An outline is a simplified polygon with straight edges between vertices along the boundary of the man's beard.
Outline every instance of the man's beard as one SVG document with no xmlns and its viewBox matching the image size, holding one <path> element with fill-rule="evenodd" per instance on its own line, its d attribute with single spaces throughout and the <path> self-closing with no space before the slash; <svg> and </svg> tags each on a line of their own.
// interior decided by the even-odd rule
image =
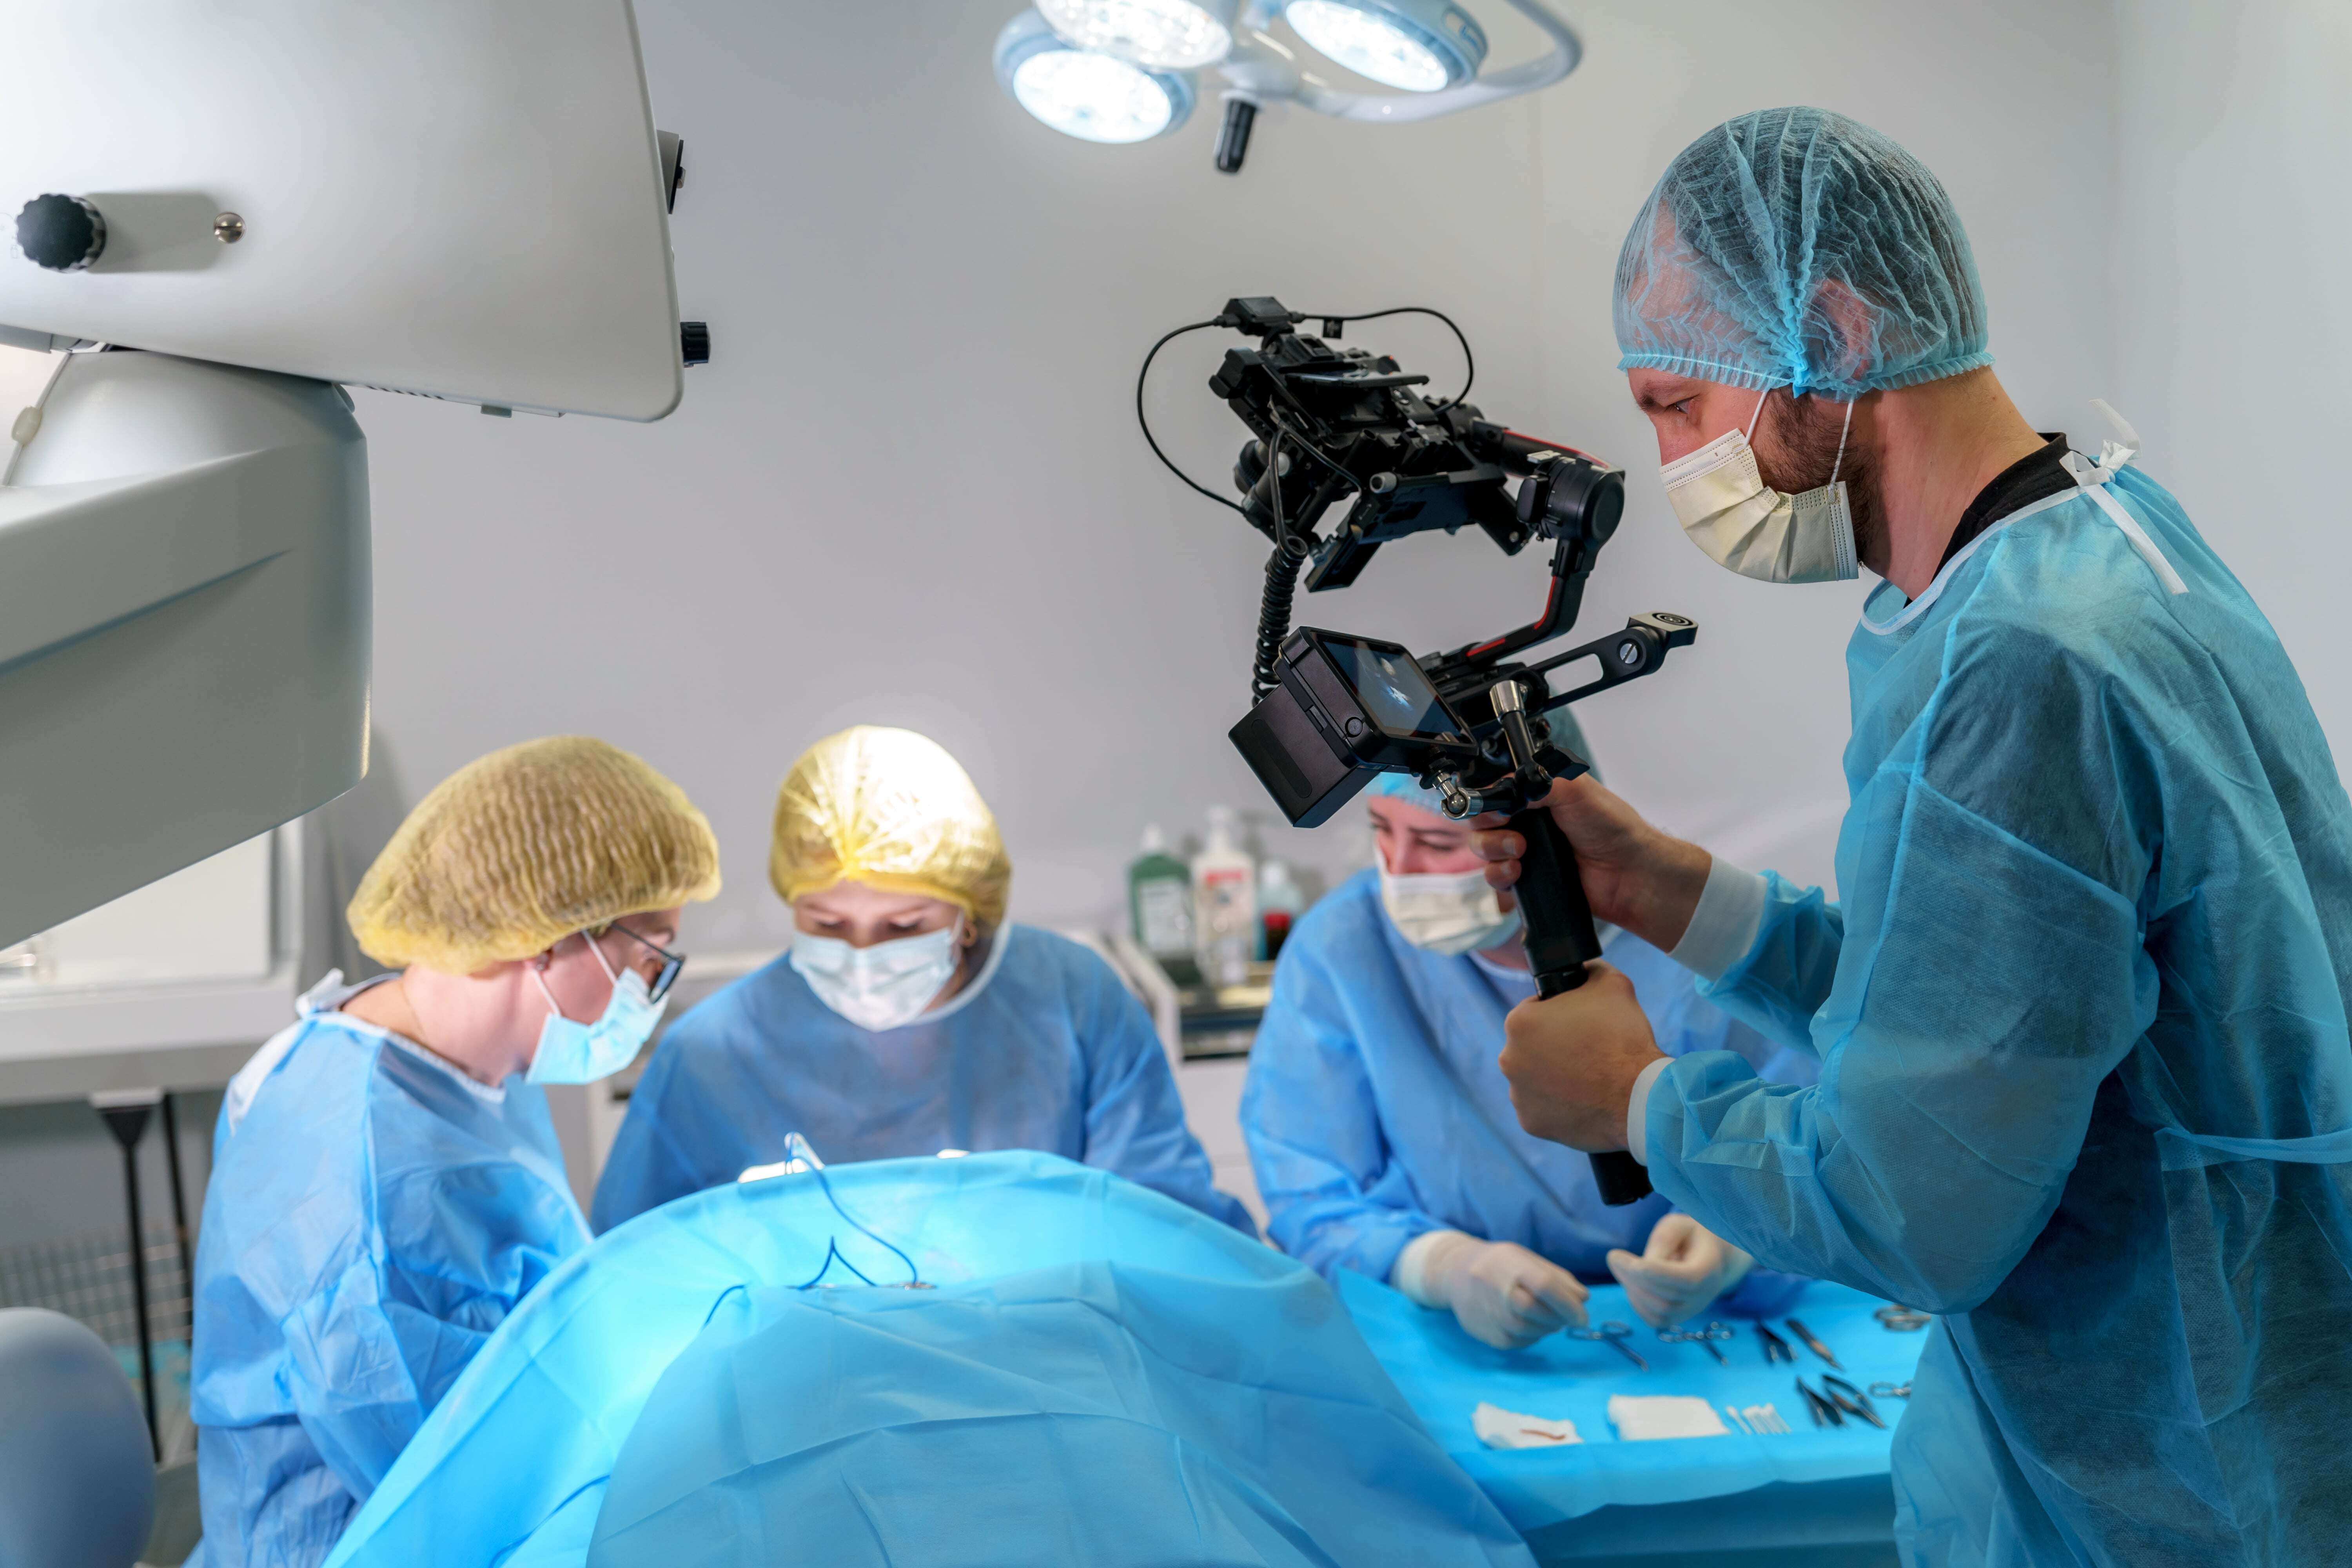
<svg viewBox="0 0 2352 1568">
<path fill-rule="evenodd" d="M 1783 389 L 1770 394 L 1750 440 L 1764 483 L 1775 489 L 1793 495 L 1828 485 L 1833 474 L 1845 487 L 1858 561 L 1883 577 L 1889 562 L 1885 524 L 1874 462 L 1846 437 L 1847 407 L 1818 397 L 1793 398 Z"/>
</svg>

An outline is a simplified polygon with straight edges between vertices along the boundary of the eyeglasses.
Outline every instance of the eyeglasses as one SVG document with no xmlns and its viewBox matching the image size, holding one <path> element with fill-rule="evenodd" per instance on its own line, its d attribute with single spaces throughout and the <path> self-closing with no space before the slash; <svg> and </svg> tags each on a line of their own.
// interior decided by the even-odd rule
<svg viewBox="0 0 2352 1568">
<path fill-rule="evenodd" d="M 672 987 L 687 960 L 687 955 L 667 951 L 615 921 L 605 929 L 623 934 L 660 960 L 661 965 L 656 976 L 648 984 L 648 999 L 654 1001 L 660 1001 Z"/>
</svg>

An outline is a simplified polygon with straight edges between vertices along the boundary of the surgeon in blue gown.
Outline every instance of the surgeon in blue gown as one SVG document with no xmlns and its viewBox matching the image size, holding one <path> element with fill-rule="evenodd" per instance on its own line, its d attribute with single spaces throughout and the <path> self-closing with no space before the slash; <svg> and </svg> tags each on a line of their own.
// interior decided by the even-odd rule
<svg viewBox="0 0 2352 1568">
<path fill-rule="evenodd" d="M 331 973 L 299 1001 L 299 1021 L 266 1044 L 232 1080 L 220 1115 L 194 1270 L 192 1400 L 207 1568 L 310 1568 L 321 1562 L 471 1359 L 523 1299 L 591 1237 L 567 1180 L 542 1084 L 588 1082 L 630 1062 L 659 1017 L 683 903 L 717 892 L 718 850 L 708 824 L 677 788 L 638 759 L 586 737 L 558 737 L 504 749 L 464 768 L 421 801 L 363 879 L 348 913 L 361 950 L 401 971 L 355 986 Z"/>
<path fill-rule="evenodd" d="M 1070 941 L 1003 920 L 1011 871 L 992 815 L 962 768 L 938 744 L 904 730 L 858 726 L 818 742 L 796 763 L 779 792 L 770 879 L 795 914 L 791 952 L 694 1007 L 664 1036 L 636 1088 L 592 1206 L 599 1232 L 653 1207 L 784 1159 L 785 1138 L 798 1131 L 826 1163 L 1019 1148 L 1050 1152 L 1112 1171 L 1246 1231 L 1254 1228 L 1238 1201 L 1214 1188 L 1208 1158 L 1186 1127 L 1173 1077 L 1148 1016 L 1099 956 Z"/>
<path fill-rule="evenodd" d="M 1628 985 L 1612 973 L 1513 1015 L 1504 1060 L 1526 1126 L 1584 1150 L 1630 1148 L 1662 1191 L 1769 1264 L 1812 1272 L 1937 1313 L 1894 1447 L 1898 1537 L 1908 1563 L 1943 1568 L 2346 1564 L 2352 1542 L 2352 805 L 2296 671 L 2271 625 L 2176 499 L 2137 467 L 2136 439 L 2119 419 L 2095 458 L 2027 424 L 1989 368 L 1984 301 L 1957 213 L 1931 173 L 1889 139 L 1837 115 L 1803 108 L 1757 112 L 1717 128 L 1675 158 L 1628 237 L 1617 276 L 1617 328 L 1633 396 L 1657 430 L 1667 499 L 1689 536 L 1717 563 L 1769 583 L 1878 574 L 1846 650 L 1852 722 L 1835 900 L 1662 834 L 1599 784 L 1575 780 L 1551 795 L 1596 910 L 1671 947 L 1720 1005 L 1823 1063 L 1818 1087 L 1769 1086 L 1730 1057 L 1662 1057 Z M 2224 527 L 2334 534 L 2343 510 L 2323 483 L 2307 515 L 2249 515 L 2218 494 Z M 1520 847 L 1500 828 L 1480 844 L 1507 882 Z"/>
<path fill-rule="evenodd" d="M 1685 1321 L 1723 1298 L 1723 1310 L 1760 1314 L 1780 1309 L 1803 1281 L 1766 1270 L 1656 1196 L 1616 1209 L 1602 1205 L 1587 1158 L 1523 1131 L 1496 1065 L 1507 1010 L 1534 994 L 1516 911 L 1498 904 L 1463 824 L 1443 816 L 1436 797 L 1402 774 L 1383 774 L 1369 793 L 1379 863 L 1332 891 L 1301 921 L 1281 953 L 1271 999 L 1252 1053 L 1241 1118 L 1275 1241 L 1328 1277 L 1346 1268 L 1394 1285 L 1424 1306 L 1449 1308 L 1471 1334 L 1506 1349 L 1583 1321 L 1584 1282 L 1618 1277 L 1642 1315 L 1660 1327 Z M 1811 1082 L 1811 1058 L 1779 1047 L 1699 998 L 1689 974 L 1639 938 L 1613 930 L 1604 933 L 1604 953 L 1632 975 L 1661 1041 L 1676 1053 L 1728 1051 L 1779 1082 Z"/>
</svg>

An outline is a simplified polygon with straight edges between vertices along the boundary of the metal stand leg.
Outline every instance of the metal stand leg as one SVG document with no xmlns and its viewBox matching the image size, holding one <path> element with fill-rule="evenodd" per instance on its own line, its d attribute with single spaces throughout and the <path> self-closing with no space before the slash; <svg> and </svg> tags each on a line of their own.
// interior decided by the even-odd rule
<svg viewBox="0 0 2352 1568">
<path fill-rule="evenodd" d="M 152 1110 L 163 1098 L 157 1089 L 110 1091 L 91 1096 L 91 1103 L 121 1149 L 129 1232 L 130 1257 L 142 1398 L 152 1455 L 159 1463 L 161 1456 L 151 1321 L 144 1258 L 140 1184 L 135 1152 Z"/>
</svg>

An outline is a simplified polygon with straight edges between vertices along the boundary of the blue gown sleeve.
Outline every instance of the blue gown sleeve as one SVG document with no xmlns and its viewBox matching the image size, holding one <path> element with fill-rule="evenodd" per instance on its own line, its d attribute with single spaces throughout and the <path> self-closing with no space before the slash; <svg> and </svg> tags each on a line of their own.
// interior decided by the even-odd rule
<svg viewBox="0 0 2352 1568">
<path fill-rule="evenodd" d="M 1844 912 L 1817 888 L 1798 888 L 1773 872 L 1766 871 L 1767 896 L 1758 936 L 1746 955 L 1731 971 L 1699 990 L 1716 1005 L 1755 1028 L 1779 1047 L 1811 1057 L 1816 1047 L 1812 1026 L 1815 1015 L 1830 997 L 1844 938 Z"/>
<path fill-rule="evenodd" d="M 1850 893 L 1843 910 L 1777 887 L 1755 945 L 1714 990 L 1717 1002 L 1785 1027 L 1820 994 L 1810 1028 L 1822 1070 L 1817 1087 L 1766 1086 L 1744 1060 L 1717 1052 L 1678 1059 L 1659 1075 L 1644 1122 L 1652 1177 L 1660 1192 L 1772 1268 L 1825 1278 L 1937 1312 L 1966 1311 L 1983 1301 L 2019 1262 L 2054 1211 L 2082 1145 L 2098 1089 L 2155 1018 L 2158 976 L 2142 945 L 2139 901 L 2152 862 L 2147 762 L 2134 752 L 2138 726 L 2097 668 L 2066 647 L 2011 627 L 1991 647 L 1959 648 L 1940 689 L 1854 797 L 1840 874 Z"/>
<path fill-rule="evenodd" d="M 285 1324 L 289 1401 L 304 1431 L 342 1488 L 362 1503 L 371 1495 L 446 1388 L 488 1338 L 489 1329 L 436 1319 L 410 1301 L 392 1272 L 370 1256 L 354 1257 L 341 1275 L 302 1303 Z"/>
<path fill-rule="evenodd" d="M 1655 948 L 1629 938 L 1612 943 L 1612 961 L 1633 979 L 1660 1049 L 1675 1058 L 1712 1051 L 1731 1053 L 1748 1065 L 1764 1082 L 1803 1086 L 1817 1082 L 1819 1068 L 1809 1038 L 1800 1047 L 1780 1043 L 1706 999 L 1693 974 Z M 1784 1310 L 1805 1288 L 1807 1278 L 1758 1265 L 1711 1310 L 1744 1317 L 1771 1316 Z"/>
<path fill-rule="evenodd" d="M 651 1058 L 630 1097 L 628 1107 L 593 1195 L 591 1214 L 592 1228 L 600 1235 L 628 1219 L 706 1186 L 677 1146 L 664 1111 L 679 1051 L 677 1043 L 666 1038 Z"/>
<path fill-rule="evenodd" d="M 1261 1195 L 1269 1214 L 1268 1237 L 1284 1251 L 1332 1279 L 1343 1267 L 1387 1283 L 1398 1254 L 1415 1237 L 1446 1226 L 1427 1213 L 1377 1199 L 1371 1193 L 1391 1160 L 1373 1089 L 1336 978 L 1314 952 L 1294 946 L 1284 953 L 1252 1053 L 1239 1116 Z"/>
<path fill-rule="evenodd" d="M 1087 1070 L 1085 1163 L 1152 1188 L 1254 1237 L 1257 1229 L 1241 1202 L 1214 1186 L 1213 1164 L 1186 1123 L 1183 1106 L 1161 1043 L 1146 1011 L 1100 960 L 1082 950 L 1081 975 L 1073 981 L 1073 1004 Z"/>
</svg>

